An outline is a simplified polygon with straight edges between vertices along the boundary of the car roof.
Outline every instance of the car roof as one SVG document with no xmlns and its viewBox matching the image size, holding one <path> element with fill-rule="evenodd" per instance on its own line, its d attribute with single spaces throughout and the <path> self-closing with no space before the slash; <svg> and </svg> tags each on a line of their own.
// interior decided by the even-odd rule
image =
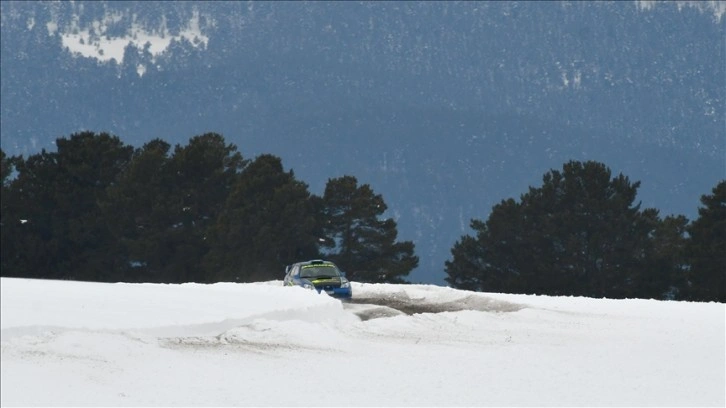
<svg viewBox="0 0 726 408">
<path fill-rule="evenodd" d="M 295 266 L 300 265 L 300 266 L 311 265 L 319 264 L 320 265 L 335 265 L 333 262 L 325 260 L 320 259 L 317 259 L 313 260 L 305 261 L 301 262 L 297 262 L 291 266 Z"/>
</svg>

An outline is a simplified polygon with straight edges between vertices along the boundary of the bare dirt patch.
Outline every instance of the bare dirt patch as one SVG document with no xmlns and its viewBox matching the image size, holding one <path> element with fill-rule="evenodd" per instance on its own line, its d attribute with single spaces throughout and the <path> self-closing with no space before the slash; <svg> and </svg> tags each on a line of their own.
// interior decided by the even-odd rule
<svg viewBox="0 0 726 408">
<path fill-rule="evenodd" d="M 425 299 L 412 299 L 403 293 L 389 295 L 353 297 L 345 303 L 352 305 L 365 305 L 380 306 L 356 310 L 352 307 L 348 307 L 363 320 L 369 320 L 375 318 L 389 317 L 401 314 L 411 315 L 421 313 L 437 313 L 469 310 L 500 313 L 505 312 L 515 312 L 527 307 L 524 305 L 488 298 L 482 295 L 469 295 L 456 300 L 444 302 L 429 301 Z"/>
</svg>

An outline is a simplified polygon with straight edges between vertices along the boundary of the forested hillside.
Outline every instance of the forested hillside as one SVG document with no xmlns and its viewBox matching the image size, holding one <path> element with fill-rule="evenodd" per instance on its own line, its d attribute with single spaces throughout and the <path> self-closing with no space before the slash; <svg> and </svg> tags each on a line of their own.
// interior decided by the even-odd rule
<svg viewBox="0 0 726 408">
<path fill-rule="evenodd" d="M 330 177 L 354 175 L 386 198 L 387 214 L 398 223 L 401 239 L 415 243 L 421 261 L 410 277 L 415 282 L 444 283 L 441 266 L 450 257 L 449 249 L 461 235 L 470 233 L 470 220 L 486 218 L 494 205 L 505 197 L 518 197 L 550 170 L 572 160 L 601 162 L 642 182 L 637 200 L 666 214 L 698 218 L 699 198 L 726 176 L 726 67 L 724 3 L 718 2 L 47 2 L 0 2 L 1 83 L 0 124 L 2 149 L 8 154 L 28 157 L 44 150 L 55 151 L 54 140 L 80 131 L 107 132 L 138 148 L 158 137 L 172 145 L 186 144 L 190 137 L 212 132 L 221 134 L 247 158 L 269 153 L 278 157 L 320 197 Z"/>
</svg>

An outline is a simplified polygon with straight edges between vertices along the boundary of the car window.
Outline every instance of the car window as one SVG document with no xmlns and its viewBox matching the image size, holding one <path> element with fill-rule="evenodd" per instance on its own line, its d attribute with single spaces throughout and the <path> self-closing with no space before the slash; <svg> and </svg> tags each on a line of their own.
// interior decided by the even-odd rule
<svg viewBox="0 0 726 408">
<path fill-rule="evenodd" d="M 300 278 L 325 278 L 338 277 L 340 276 L 340 272 L 337 267 L 333 264 L 313 264 L 309 265 L 304 265 L 301 267 Z"/>
</svg>

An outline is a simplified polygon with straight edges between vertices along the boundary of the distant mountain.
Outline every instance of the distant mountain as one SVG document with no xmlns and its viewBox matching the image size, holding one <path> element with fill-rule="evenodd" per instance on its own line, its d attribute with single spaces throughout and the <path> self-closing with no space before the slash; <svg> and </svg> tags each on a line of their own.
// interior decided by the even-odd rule
<svg viewBox="0 0 726 408">
<path fill-rule="evenodd" d="M 570 160 L 597 160 L 641 183 L 639 198 L 644 206 L 696 218 L 699 201 L 726 173 L 726 3 L 720 2 L 101 2 L 0 2 L 1 35 L 1 145 L 8 154 L 28 154 L 54 149 L 53 140 L 80 130 L 109 131 L 137 148 L 155 136 L 179 145 L 206 131 L 220 132 L 249 158 L 265 152 L 275 154 L 319 195 L 328 179 L 350 173 L 382 194 L 398 224 L 401 239 L 414 241 L 422 264 L 410 277 L 413 282 L 443 283 L 443 265 L 455 240 L 467 232 L 470 218 L 486 219 L 492 206 L 504 198 L 517 198 L 531 185 L 540 185 L 542 174 Z"/>
</svg>

